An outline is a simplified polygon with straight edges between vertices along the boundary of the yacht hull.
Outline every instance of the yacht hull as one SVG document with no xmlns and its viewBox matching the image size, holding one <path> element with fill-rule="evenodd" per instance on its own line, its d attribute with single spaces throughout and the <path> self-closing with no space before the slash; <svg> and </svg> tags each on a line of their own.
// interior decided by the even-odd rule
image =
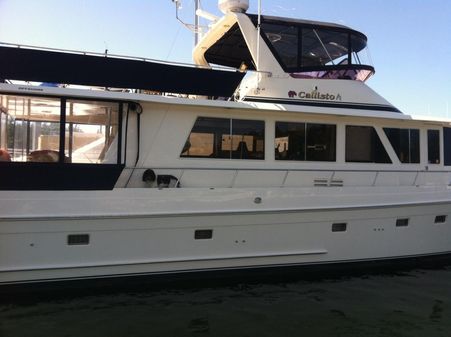
<svg viewBox="0 0 451 337">
<path fill-rule="evenodd" d="M 94 215 L 95 204 L 91 210 L 91 215 L 80 214 L 24 217 L 3 217 L 0 222 L 0 285 L 20 283 L 172 273 L 292 266 L 304 266 L 393 259 L 446 254 L 451 252 L 451 227 L 445 223 L 436 223 L 436 216 L 448 215 L 451 203 L 446 201 L 428 201 L 405 204 L 355 206 L 337 205 L 326 208 L 297 208 L 274 210 L 267 207 L 260 210 L 243 206 L 239 209 L 205 212 L 177 212 L 177 204 L 167 205 L 169 201 L 162 198 L 168 209 L 174 207 L 174 212 L 140 214 L 132 212 L 128 215 Z M 71 239 L 73 235 L 84 240 L 78 242 Z"/>
</svg>

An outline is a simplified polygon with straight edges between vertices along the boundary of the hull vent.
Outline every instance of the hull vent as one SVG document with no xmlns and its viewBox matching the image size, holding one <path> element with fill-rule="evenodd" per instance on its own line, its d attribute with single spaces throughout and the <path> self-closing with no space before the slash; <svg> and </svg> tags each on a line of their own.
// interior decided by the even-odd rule
<svg viewBox="0 0 451 337">
<path fill-rule="evenodd" d="M 317 178 L 315 179 L 314 179 L 313 183 L 315 187 L 342 187 L 343 185 L 343 180 L 341 179 L 330 179 L 332 180 L 321 178 Z"/>
</svg>

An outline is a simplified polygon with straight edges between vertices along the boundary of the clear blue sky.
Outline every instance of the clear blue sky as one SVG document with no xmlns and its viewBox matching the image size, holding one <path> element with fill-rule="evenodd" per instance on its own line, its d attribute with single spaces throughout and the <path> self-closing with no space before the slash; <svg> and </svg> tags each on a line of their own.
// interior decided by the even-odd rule
<svg viewBox="0 0 451 337">
<path fill-rule="evenodd" d="M 284 16 L 341 23 L 363 32 L 368 36 L 371 55 L 377 74 L 367 83 L 374 89 L 404 112 L 411 114 L 451 117 L 451 0 L 262 0 L 263 15 Z M 172 0 L 0 0 L 0 42 L 102 52 L 107 48 L 110 53 L 186 62 L 191 62 L 192 35 L 176 21 Z M 182 17 L 192 22 L 193 0 L 182 0 Z M 202 0 L 203 8 L 218 15 L 217 0 Z M 257 0 L 251 0 L 251 12 L 256 12 Z"/>
</svg>

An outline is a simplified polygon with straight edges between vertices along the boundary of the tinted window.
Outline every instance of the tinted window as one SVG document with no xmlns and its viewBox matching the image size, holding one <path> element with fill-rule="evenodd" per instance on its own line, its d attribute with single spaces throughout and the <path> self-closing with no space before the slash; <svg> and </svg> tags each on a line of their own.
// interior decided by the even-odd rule
<svg viewBox="0 0 451 337">
<path fill-rule="evenodd" d="M 440 143 L 439 130 L 428 130 L 427 134 L 428 136 L 428 163 L 433 164 L 439 164 L 440 162 Z"/>
<path fill-rule="evenodd" d="M 264 122 L 262 121 L 232 119 L 232 126 L 231 149 L 232 153 L 231 157 L 235 159 L 264 159 Z"/>
<path fill-rule="evenodd" d="M 182 151 L 182 157 L 199 157 L 222 158 L 230 158 L 230 149 L 222 151 L 223 141 L 228 141 L 230 138 L 230 119 L 199 117 L 196 121 Z"/>
<path fill-rule="evenodd" d="M 384 163 L 392 163 L 387 153 L 374 128 L 367 126 L 346 126 L 346 162 L 361 162 Z"/>
<path fill-rule="evenodd" d="M 419 129 L 408 129 L 388 128 L 384 128 L 384 131 L 399 159 L 403 163 L 420 163 L 419 135 Z"/>
<path fill-rule="evenodd" d="M 275 158 L 277 160 L 335 161 L 336 155 L 336 125 L 301 123 L 276 122 Z"/>
<path fill-rule="evenodd" d="M 250 159 L 264 159 L 264 121 L 229 119 L 220 118 L 198 117 L 194 126 L 182 150 L 181 157 L 200 157 L 217 158 Z"/>
<path fill-rule="evenodd" d="M 307 124 L 307 138 L 306 161 L 335 161 L 336 155 L 336 125 L 316 124 Z"/>
<path fill-rule="evenodd" d="M 298 160 L 302 161 L 305 160 L 305 123 L 297 123 L 277 122 L 275 130 L 275 160 Z"/>
</svg>

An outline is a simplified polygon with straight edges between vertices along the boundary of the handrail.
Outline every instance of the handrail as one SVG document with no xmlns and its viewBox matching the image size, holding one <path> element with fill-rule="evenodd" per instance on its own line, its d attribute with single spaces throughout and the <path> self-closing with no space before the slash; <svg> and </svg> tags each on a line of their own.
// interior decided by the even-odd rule
<svg viewBox="0 0 451 337">
<path fill-rule="evenodd" d="M 332 169 L 293 168 L 238 168 L 228 168 L 206 167 L 160 167 L 156 166 L 150 167 L 142 167 L 126 166 L 125 169 L 138 169 L 169 170 L 190 170 L 223 171 L 268 171 L 266 172 L 274 171 L 283 172 L 287 171 L 300 172 L 371 172 L 378 173 L 376 172 L 407 173 L 451 173 L 451 166 L 449 170 L 432 170 L 428 169 L 416 170 L 401 170 L 391 169 L 387 170 L 367 169 Z"/>
</svg>

